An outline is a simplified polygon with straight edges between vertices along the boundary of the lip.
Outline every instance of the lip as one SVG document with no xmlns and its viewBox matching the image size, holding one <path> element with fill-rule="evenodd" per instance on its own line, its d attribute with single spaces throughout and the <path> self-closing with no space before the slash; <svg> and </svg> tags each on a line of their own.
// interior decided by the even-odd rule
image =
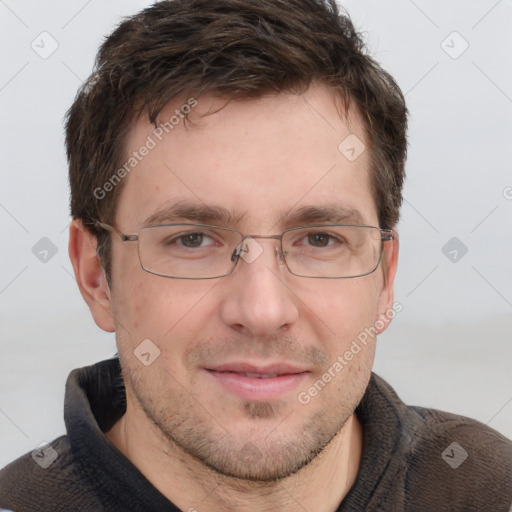
<svg viewBox="0 0 512 512">
<path fill-rule="evenodd" d="M 266 401 L 276 399 L 295 389 L 310 372 L 306 369 L 284 363 L 279 363 L 268 365 L 256 365 L 248 363 L 228 363 L 209 368 L 205 368 L 206 372 L 219 384 L 226 390 L 246 400 Z"/>
<path fill-rule="evenodd" d="M 262 365 L 245 362 L 233 362 L 208 367 L 205 369 L 220 372 L 248 373 L 267 374 L 276 374 L 280 375 L 301 373 L 308 371 L 307 368 L 300 367 L 295 365 L 279 362 L 271 364 Z"/>
</svg>

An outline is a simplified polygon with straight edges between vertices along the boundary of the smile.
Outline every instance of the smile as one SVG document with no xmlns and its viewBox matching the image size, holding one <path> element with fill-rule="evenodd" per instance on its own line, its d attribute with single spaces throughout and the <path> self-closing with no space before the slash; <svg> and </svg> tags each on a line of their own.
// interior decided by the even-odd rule
<svg viewBox="0 0 512 512">
<path fill-rule="evenodd" d="M 298 369 L 282 371 L 236 371 L 232 369 L 206 369 L 207 374 L 211 376 L 216 384 L 229 393 L 237 396 L 246 400 L 268 401 L 282 397 L 297 388 L 302 381 L 311 372 Z"/>
</svg>

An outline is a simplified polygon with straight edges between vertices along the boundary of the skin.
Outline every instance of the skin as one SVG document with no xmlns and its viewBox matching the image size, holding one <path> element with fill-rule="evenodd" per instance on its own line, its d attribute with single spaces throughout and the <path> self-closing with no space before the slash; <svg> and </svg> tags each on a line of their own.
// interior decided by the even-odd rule
<svg viewBox="0 0 512 512">
<path fill-rule="evenodd" d="M 299 504 L 307 510 L 334 511 L 357 479 L 363 443 L 362 428 L 353 411 L 363 395 L 371 373 L 375 350 L 375 337 L 306 405 L 299 403 L 297 394 L 311 387 L 364 329 L 373 325 L 393 306 L 393 286 L 398 254 L 398 240 L 384 244 L 384 265 L 368 276 L 349 279 L 310 279 L 293 276 L 276 255 L 274 239 L 257 239 L 264 252 L 252 263 L 240 260 L 231 276 L 210 280 L 167 279 L 147 273 L 140 267 L 136 243 L 112 237 L 112 284 L 109 288 L 95 252 L 96 240 L 75 220 L 70 230 L 70 254 L 78 284 L 99 328 L 115 332 L 127 393 L 127 412 L 106 435 L 139 469 L 155 487 L 182 510 L 215 511 L 298 510 Z M 368 182 L 368 150 L 351 163 L 337 148 L 350 132 L 366 141 L 358 113 L 350 110 L 347 118 L 338 114 L 333 97 L 323 85 L 313 85 L 303 96 L 275 94 L 256 101 L 233 102 L 209 116 L 199 116 L 226 104 L 218 98 L 203 96 L 190 117 L 192 124 L 180 124 L 142 160 L 125 181 L 113 224 L 124 233 L 137 233 L 147 217 L 163 206 L 183 201 L 221 206 L 234 212 L 229 226 L 247 234 L 279 234 L 286 228 L 285 215 L 303 206 L 343 205 L 359 211 L 365 224 L 378 226 L 378 215 Z M 309 372 L 295 389 L 269 401 L 244 400 L 218 384 L 204 368 L 233 360 L 263 364 L 282 362 L 300 365 Z M 126 141 L 127 153 L 140 147 L 154 128 L 143 118 L 134 122 Z M 149 338 L 160 350 L 160 357 L 146 367 L 132 354 L 142 340 Z M 162 114 L 163 119 L 184 103 L 174 102 Z"/>
</svg>

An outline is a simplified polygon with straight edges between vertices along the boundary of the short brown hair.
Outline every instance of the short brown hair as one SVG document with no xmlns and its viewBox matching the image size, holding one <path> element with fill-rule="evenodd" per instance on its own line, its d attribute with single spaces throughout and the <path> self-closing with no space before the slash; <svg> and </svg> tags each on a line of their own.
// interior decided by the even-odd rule
<svg viewBox="0 0 512 512">
<path fill-rule="evenodd" d="M 353 103 L 364 120 L 371 158 L 370 179 L 381 228 L 391 228 L 397 223 L 402 199 L 406 145 L 407 111 L 402 93 L 392 77 L 369 56 L 348 15 L 341 14 L 334 0 L 167 0 L 159 2 L 122 22 L 101 46 L 92 75 L 80 89 L 67 115 L 66 142 L 71 192 L 71 216 L 80 220 L 98 237 L 98 250 L 108 277 L 110 272 L 110 247 L 108 234 L 94 227 L 94 219 L 112 223 L 123 182 L 116 186 L 101 200 L 94 192 L 109 180 L 125 159 L 124 135 L 131 121 L 139 115 L 146 115 L 155 126 L 160 112 L 170 100 L 180 97 L 197 97 L 209 93 L 235 100 L 254 99 L 273 93 L 288 92 L 298 94 L 305 91 L 315 82 L 327 85 L 342 99 L 346 107 Z"/>
</svg>

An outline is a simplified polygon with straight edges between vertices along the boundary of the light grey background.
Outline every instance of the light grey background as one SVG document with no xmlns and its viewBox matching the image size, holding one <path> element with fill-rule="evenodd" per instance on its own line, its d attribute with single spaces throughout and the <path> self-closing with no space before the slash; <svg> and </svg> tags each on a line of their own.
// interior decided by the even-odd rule
<svg viewBox="0 0 512 512">
<path fill-rule="evenodd" d="M 363 31 L 374 56 L 395 76 L 406 95 L 410 112 L 410 145 L 405 200 L 399 226 L 401 245 L 395 298 L 404 306 L 387 332 L 379 340 L 375 370 L 390 382 L 404 401 L 473 417 L 512 437 L 512 80 L 512 0 L 478 0 L 468 1 L 352 0 L 343 3 L 359 29 Z M 64 432 L 62 413 L 64 384 L 69 371 L 115 354 L 114 337 L 97 329 L 79 294 L 67 254 L 68 191 L 62 120 L 81 82 L 90 74 L 98 45 L 120 20 L 152 2 L 139 0 L 53 0 L 49 2 L 0 0 L 0 180 L 0 466 Z M 31 250 L 45 236 L 58 250 L 45 264 Z M 52 38 L 59 44 L 57 50 L 45 60 L 31 48 L 32 41 L 40 53 L 51 50 Z M 452 237 L 460 239 L 456 246 L 441 250 Z M 461 242 L 469 250 L 462 257 Z"/>
</svg>

